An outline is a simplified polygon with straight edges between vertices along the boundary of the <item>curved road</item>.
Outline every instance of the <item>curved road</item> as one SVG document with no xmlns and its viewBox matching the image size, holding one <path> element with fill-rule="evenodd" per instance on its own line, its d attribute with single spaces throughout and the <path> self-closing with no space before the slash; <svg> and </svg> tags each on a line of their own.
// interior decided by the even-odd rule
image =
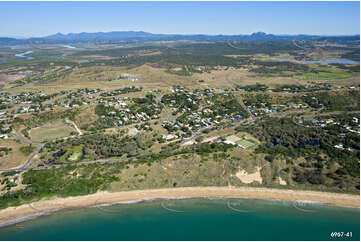
<svg viewBox="0 0 361 242">
<path fill-rule="evenodd" d="M 0 170 L 0 173 L 12 171 L 24 171 L 29 169 L 27 168 L 26 168 L 30 163 L 35 156 L 39 153 L 42 148 L 43 148 L 44 144 L 40 144 L 40 145 L 33 153 L 25 162 L 25 163 L 20 166 L 13 168 Z"/>
<path fill-rule="evenodd" d="M 123 158 L 111 160 L 99 160 L 83 162 L 75 163 L 63 164 L 59 164 L 48 166 L 39 167 L 35 168 L 32 168 L 32 170 L 42 170 L 47 169 L 64 167 L 71 166 L 76 166 L 94 164 L 109 164 L 127 161 L 128 160 L 135 157 L 130 157 L 132 158 Z M 22 166 L 5 170 L 0 170 L 0 173 L 12 171 L 23 171 L 30 170 L 30 168 L 26 168 L 26 167 L 40 150 L 44 145 L 43 145 L 36 150 L 33 154 Z"/>
</svg>

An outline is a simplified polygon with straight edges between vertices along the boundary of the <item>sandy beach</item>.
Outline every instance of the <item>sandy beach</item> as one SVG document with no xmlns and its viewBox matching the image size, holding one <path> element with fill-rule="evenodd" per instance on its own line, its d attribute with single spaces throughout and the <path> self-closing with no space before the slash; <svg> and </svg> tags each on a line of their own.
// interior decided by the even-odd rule
<svg viewBox="0 0 361 242">
<path fill-rule="evenodd" d="M 41 200 L 30 204 L 26 204 L 16 207 L 10 207 L 0 211 L 0 226 L 4 226 L 20 222 L 29 219 L 66 209 L 71 209 L 123 202 L 132 202 L 155 199 L 190 198 L 243 198 L 268 200 L 289 201 L 306 201 L 319 203 L 329 205 L 360 208 L 360 196 L 356 195 L 313 191 L 264 188 L 244 187 L 239 188 L 225 187 L 189 187 L 187 188 L 172 188 L 162 189 L 144 190 L 126 191 L 113 193 L 107 192 L 99 192 L 91 195 L 61 198 L 53 197 L 55 198 Z"/>
</svg>

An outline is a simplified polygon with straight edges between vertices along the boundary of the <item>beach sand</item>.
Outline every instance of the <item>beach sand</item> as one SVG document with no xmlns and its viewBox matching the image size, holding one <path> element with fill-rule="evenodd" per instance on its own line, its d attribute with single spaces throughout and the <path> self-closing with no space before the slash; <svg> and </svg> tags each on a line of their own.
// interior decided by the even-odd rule
<svg viewBox="0 0 361 242">
<path fill-rule="evenodd" d="M 257 171 L 253 173 L 248 173 L 244 170 L 241 170 L 236 173 L 236 177 L 240 179 L 243 182 L 241 183 L 249 184 L 253 182 L 257 182 L 261 184 L 262 184 L 262 177 L 260 172 L 262 168 L 263 167 L 256 167 L 257 169 Z"/>
<path fill-rule="evenodd" d="M 56 197 L 49 199 L 44 199 L 30 204 L 26 204 L 16 207 L 10 207 L 0 211 L 0 226 L 4 226 L 52 213 L 56 211 L 67 209 L 74 209 L 84 207 L 94 206 L 102 204 L 108 204 L 131 201 L 137 201 L 154 199 L 189 198 L 243 198 L 268 200 L 289 201 L 305 201 L 321 203 L 326 205 L 330 205 L 359 208 L 360 206 L 360 195 L 341 194 L 325 192 L 298 190 L 275 189 L 269 188 L 241 187 L 237 188 L 229 187 L 188 187 L 186 188 L 170 188 L 164 189 L 142 190 L 127 191 L 111 193 L 112 192 L 99 192 L 91 195 L 61 198 Z"/>
</svg>

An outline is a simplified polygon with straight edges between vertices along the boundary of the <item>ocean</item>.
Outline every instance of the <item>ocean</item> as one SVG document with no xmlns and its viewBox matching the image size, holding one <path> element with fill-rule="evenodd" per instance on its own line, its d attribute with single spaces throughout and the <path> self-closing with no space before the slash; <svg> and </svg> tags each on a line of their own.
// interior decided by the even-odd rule
<svg viewBox="0 0 361 242">
<path fill-rule="evenodd" d="M 120 204 L 109 206 L 103 206 L 64 211 L 41 217 L 14 225 L 0 228 L 0 240 L 211 240 L 300 240 L 360 240 L 360 209 L 325 206 L 317 204 L 241 199 L 178 199 L 176 200 L 159 200 Z"/>
</svg>

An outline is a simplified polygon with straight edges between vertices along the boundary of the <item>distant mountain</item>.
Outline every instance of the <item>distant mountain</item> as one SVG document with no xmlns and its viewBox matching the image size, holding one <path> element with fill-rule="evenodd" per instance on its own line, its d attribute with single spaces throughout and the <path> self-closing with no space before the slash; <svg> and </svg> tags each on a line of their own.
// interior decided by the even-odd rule
<svg viewBox="0 0 361 242">
<path fill-rule="evenodd" d="M 88 33 L 84 32 L 80 33 L 70 33 L 65 35 L 60 33 L 57 33 L 57 34 L 44 37 L 43 39 L 54 40 L 72 41 L 76 40 L 81 41 L 87 41 L 97 39 L 95 38 L 106 40 L 120 40 L 136 38 L 149 38 L 157 36 L 159 37 L 164 35 L 159 35 L 148 33 L 141 31 L 125 31 L 119 32 L 121 31 L 117 32 L 104 32 Z"/>
<path fill-rule="evenodd" d="M 167 34 L 156 34 L 140 31 L 115 31 L 113 32 L 81 33 L 73 34 L 75 33 L 66 34 L 66 35 L 59 33 L 41 38 L 38 39 L 57 41 L 79 42 L 88 41 L 93 41 L 96 39 L 100 41 L 145 41 L 154 40 L 152 41 L 161 40 L 183 40 L 206 41 L 215 41 L 238 40 L 268 41 L 271 40 L 277 41 L 288 40 L 291 38 L 298 38 L 298 36 L 280 36 L 269 34 L 263 32 L 259 32 L 248 35 L 205 35 L 201 34 L 195 35 Z M 315 38 L 320 36 L 303 36 L 303 39 Z M 36 40 L 39 38 L 33 38 Z"/>
<path fill-rule="evenodd" d="M 0 37 L 0 48 L 3 45 L 17 45 L 26 44 L 27 42 L 28 41 L 24 39 L 20 39 L 5 37 Z"/>
<path fill-rule="evenodd" d="M 44 37 L 35 37 L 30 39 L 32 43 L 42 44 L 63 43 L 90 42 L 98 41 L 99 42 L 115 42 L 124 41 L 131 42 L 135 41 L 139 42 L 152 41 L 166 41 L 179 40 L 202 41 L 216 42 L 235 41 L 276 41 L 278 42 L 296 40 L 311 40 L 313 39 L 328 40 L 337 42 L 338 40 L 342 41 L 346 40 L 351 41 L 357 41 L 360 37 L 359 35 L 349 36 L 331 36 L 309 35 L 275 35 L 262 32 L 258 32 L 247 35 L 208 35 L 200 34 L 192 35 L 170 34 L 156 34 L 140 31 L 114 31 L 112 32 L 102 32 L 88 33 L 84 32 L 80 33 L 72 33 L 66 34 L 58 33 Z M 29 42 L 29 40 L 3 37 L 4 38 L 0 38 L 0 45 L 10 45 L 25 44 Z"/>
<path fill-rule="evenodd" d="M 262 32 L 256 32 L 249 35 L 211 35 L 197 34 L 193 35 L 171 34 L 156 34 L 140 31 L 112 31 L 114 32 L 78 33 L 71 33 L 66 35 L 59 33 L 41 38 L 39 39 L 49 40 L 74 42 L 75 41 L 93 41 L 96 39 L 100 41 L 132 41 L 167 40 L 183 40 L 206 41 L 228 41 L 226 40 L 235 41 L 277 41 L 302 40 L 306 40 L 322 38 L 328 39 L 331 38 L 335 40 L 341 38 L 347 37 L 349 38 L 356 39 L 360 37 L 360 35 L 350 36 L 332 36 L 310 35 L 306 35 L 302 34 L 298 35 L 279 35 L 269 34 Z"/>
</svg>

